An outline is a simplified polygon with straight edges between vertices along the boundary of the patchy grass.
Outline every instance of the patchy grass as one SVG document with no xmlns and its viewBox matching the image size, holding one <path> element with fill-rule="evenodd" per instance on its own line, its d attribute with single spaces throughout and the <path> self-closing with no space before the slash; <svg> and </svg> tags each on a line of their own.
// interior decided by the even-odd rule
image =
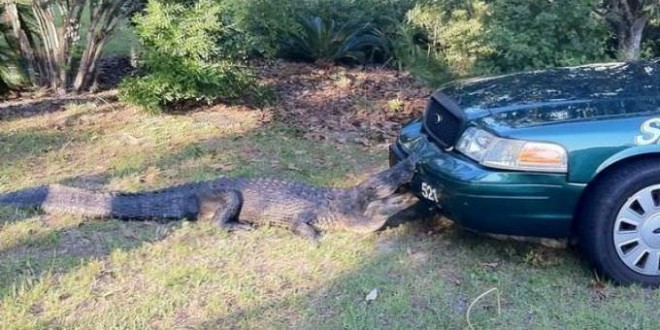
<svg viewBox="0 0 660 330">
<path fill-rule="evenodd" d="M 87 220 L 72 216 L 44 215 L 35 212 L 0 208 L 0 328 L 112 328 L 133 329 L 156 328 L 329 328 L 467 328 L 466 311 L 479 295 L 494 287 L 500 293 L 501 315 L 497 313 L 497 295 L 490 295 L 472 305 L 470 323 L 477 329 L 582 328 L 651 329 L 660 319 L 657 303 L 660 292 L 631 287 L 619 287 L 597 281 L 572 250 L 555 250 L 536 245 L 510 241 L 498 241 L 464 231 L 438 219 L 408 223 L 367 236 L 329 232 L 318 249 L 286 231 L 275 228 L 261 228 L 252 232 L 226 234 L 208 223 L 173 222 L 168 224 L 111 220 Z M 274 175 L 323 185 L 344 186 L 358 182 L 367 173 L 387 166 L 384 145 L 367 147 L 349 143 L 309 142 L 300 132 L 271 120 L 269 112 L 218 107 L 183 116 L 150 116 L 118 104 L 101 102 L 66 106 L 63 111 L 0 122 L 0 192 L 54 182 L 101 189 L 144 190 L 223 175 L 236 176 Z M 380 293 L 374 301 L 366 302 L 364 297 L 376 287 Z"/>
</svg>

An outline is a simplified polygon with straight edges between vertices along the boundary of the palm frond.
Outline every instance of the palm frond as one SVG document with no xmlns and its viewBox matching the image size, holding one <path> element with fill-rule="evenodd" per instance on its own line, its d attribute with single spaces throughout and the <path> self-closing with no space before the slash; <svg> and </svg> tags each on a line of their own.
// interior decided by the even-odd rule
<svg viewBox="0 0 660 330">
<path fill-rule="evenodd" d="M 374 52 L 387 52 L 389 48 L 387 38 L 384 34 L 370 25 L 357 21 L 349 21 L 339 26 L 334 20 L 325 20 L 320 17 L 315 17 L 301 17 L 297 20 L 300 25 L 300 30 L 289 35 L 282 43 L 282 56 L 290 59 L 315 62 L 316 61 L 326 61 L 360 63 L 367 62 Z"/>
</svg>

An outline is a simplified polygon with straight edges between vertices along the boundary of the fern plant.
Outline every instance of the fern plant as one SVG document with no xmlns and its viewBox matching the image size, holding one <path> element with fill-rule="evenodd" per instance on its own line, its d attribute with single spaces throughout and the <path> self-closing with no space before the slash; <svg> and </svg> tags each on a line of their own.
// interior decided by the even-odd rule
<svg viewBox="0 0 660 330">
<path fill-rule="evenodd" d="M 289 59 L 315 62 L 319 61 L 324 62 L 363 63 L 373 60 L 377 56 L 387 53 L 389 48 L 387 39 L 381 32 L 370 25 L 356 21 L 350 21 L 344 24 L 337 25 L 334 20 L 325 20 L 317 16 L 309 18 L 300 17 L 298 21 L 300 28 L 297 32 L 291 33 L 283 42 L 281 46 L 281 56 Z"/>
</svg>

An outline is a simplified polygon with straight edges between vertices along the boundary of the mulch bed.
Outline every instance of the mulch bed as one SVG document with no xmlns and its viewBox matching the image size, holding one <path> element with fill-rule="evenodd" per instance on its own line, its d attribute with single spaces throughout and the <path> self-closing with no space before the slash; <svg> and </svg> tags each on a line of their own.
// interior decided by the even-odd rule
<svg viewBox="0 0 660 330">
<path fill-rule="evenodd" d="M 415 81 L 408 73 L 392 69 L 376 67 L 362 67 L 350 68 L 337 66 L 329 67 L 321 67 L 310 64 L 277 61 L 273 63 L 258 65 L 257 72 L 263 83 L 271 84 L 275 88 L 278 98 L 273 107 L 276 120 L 286 123 L 303 131 L 306 137 L 318 140 L 332 140 L 338 142 L 352 141 L 364 144 L 389 141 L 397 134 L 402 124 L 422 113 L 428 101 L 430 90 Z"/>
<path fill-rule="evenodd" d="M 316 140 L 327 140 L 340 143 L 354 142 L 366 145 L 390 141 L 398 132 L 402 124 L 422 113 L 431 90 L 416 82 L 407 72 L 381 67 L 362 67 L 318 66 L 313 64 L 278 61 L 262 61 L 252 64 L 260 83 L 269 85 L 276 93 L 276 100 L 264 110 L 271 113 L 276 120 L 295 128 L 308 138 Z M 36 94 L 24 93 L 18 98 L 0 103 L 0 120 L 18 117 L 28 117 L 40 114 L 61 111 L 66 104 L 90 102 L 99 103 L 116 103 L 116 90 L 110 90 L 100 93 L 89 93 L 64 97 L 49 97 Z M 134 73 L 128 58 L 113 58 L 101 61 L 100 85 L 104 87 L 114 87 L 123 77 Z M 194 107 L 193 110 L 222 111 L 228 105 L 216 105 L 211 107 Z"/>
</svg>

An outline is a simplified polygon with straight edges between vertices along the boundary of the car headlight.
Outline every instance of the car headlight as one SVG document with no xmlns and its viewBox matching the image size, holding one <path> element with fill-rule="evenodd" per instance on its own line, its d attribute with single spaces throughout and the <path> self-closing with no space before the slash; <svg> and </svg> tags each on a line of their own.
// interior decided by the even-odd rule
<svg viewBox="0 0 660 330">
<path fill-rule="evenodd" d="M 466 130 L 460 138 L 455 149 L 485 166 L 496 168 L 516 170 L 567 173 L 567 154 L 565 149 L 559 145 L 550 143 L 538 142 L 501 138 L 483 130 L 472 127 Z"/>
</svg>

